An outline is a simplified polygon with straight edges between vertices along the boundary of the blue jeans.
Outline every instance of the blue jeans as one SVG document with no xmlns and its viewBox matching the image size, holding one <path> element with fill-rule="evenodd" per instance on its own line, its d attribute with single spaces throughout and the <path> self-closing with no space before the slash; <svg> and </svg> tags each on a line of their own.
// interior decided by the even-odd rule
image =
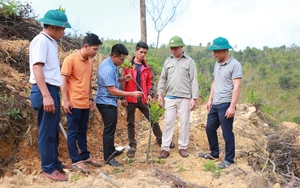
<svg viewBox="0 0 300 188">
<path fill-rule="evenodd" d="M 49 174 L 58 169 L 62 169 L 62 164 L 58 157 L 59 136 L 60 126 L 59 128 L 60 116 L 60 102 L 59 87 L 50 85 L 47 84 L 48 89 L 54 101 L 55 107 L 55 113 L 45 112 L 43 104 L 43 97 L 41 92 L 37 85 L 38 84 L 34 84 L 31 89 L 30 98 L 33 109 L 37 110 L 38 114 L 37 118 L 39 131 L 38 134 L 38 147 L 41 163 L 42 171 Z"/>
<path fill-rule="evenodd" d="M 86 139 L 87 126 L 89 115 L 89 109 L 82 109 L 74 108 L 71 110 L 72 114 L 67 114 L 68 126 L 68 134 L 67 132 L 68 137 L 67 141 L 68 145 L 68 149 L 69 155 L 72 160 L 72 163 L 75 163 L 79 161 L 88 159 L 90 157 L 90 153 L 87 149 L 87 137 Z M 81 153 L 79 155 L 78 149 L 79 148 Z"/>
<path fill-rule="evenodd" d="M 221 124 L 221 126 L 224 140 L 225 140 L 225 160 L 231 163 L 234 163 L 235 151 L 235 142 L 233 130 L 233 122 L 234 118 L 232 118 L 226 119 L 225 115 L 226 111 L 230 105 L 230 103 L 221 103 L 223 104 L 216 105 L 212 105 L 211 109 L 208 114 L 206 129 L 206 131 L 208 139 L 212 157 L 219 158 L 219 145 L 218 141 L 217 130 Z"/>
<path fill-rule="evenodd" d="M 117 112 L 117 107 L 112 105 L 97 104 L 97 107 L 98 109 L 101 114 L 104 124 L 103 138 L 103 142 L 104 160 L 106 161 L 109 159 L 111 159 L 115 157 L 111 155 L 115 152 L 114 141 L 114 136 L 116 128 L 118 115 Z"/>
</svg>

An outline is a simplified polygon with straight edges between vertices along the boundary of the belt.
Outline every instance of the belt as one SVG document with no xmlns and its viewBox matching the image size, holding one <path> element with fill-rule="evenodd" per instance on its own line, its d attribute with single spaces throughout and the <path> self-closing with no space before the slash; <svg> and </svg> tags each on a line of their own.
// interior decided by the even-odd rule
<svg viewBox="0 0 300 188">
<path fill-rule="evenodd" d="M 54 87 L 58 90 L 60 90 L 60 86 L 57 86 L 46 83 L 47 86 Z M 32 85 L 38 85 L 36 83 Z"/>
</svg>

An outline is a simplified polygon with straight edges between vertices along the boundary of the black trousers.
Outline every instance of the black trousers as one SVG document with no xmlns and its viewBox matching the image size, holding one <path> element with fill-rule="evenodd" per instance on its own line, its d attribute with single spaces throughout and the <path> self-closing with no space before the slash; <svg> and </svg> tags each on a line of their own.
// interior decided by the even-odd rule
<svg viewBox="0 0 300 188">
<path fill-rule="evenodd" d="M 115 152 L 114 141 L 114 136 L 116 128 L 117 122 L 117 107 L 112 105 L 97 104 L 97 107 L 102 117 L 104 123 L 103 140 L 104 160 L 107 161 L 111 155 Z M 110 159 L 114 158 L 113 155 Z"/>
<path fill-rule="evenodd" d="M 128 121 L 127 128 L 128 132 L 129 146 L 132 148 L 136 148 L 137 143 L 135 137 L 135 124 L 134 126 L 135 120 L 135 109 L 138 108 L 144 115 L 148 120 L 149 122 L 149 110 L 146 104 L 143 104 L 139 99 L 137 103 L 134 103 L 128 102 L 127 111 L 127 123 Z M 159 122 L 155 122 L 155 123 L 151 125 L 152 127 L 153 132 L 156 138 L 157 143 L 160 145 L 161 145 L 162 139 L 162 132 L 158 123 Z"/>
</svg>

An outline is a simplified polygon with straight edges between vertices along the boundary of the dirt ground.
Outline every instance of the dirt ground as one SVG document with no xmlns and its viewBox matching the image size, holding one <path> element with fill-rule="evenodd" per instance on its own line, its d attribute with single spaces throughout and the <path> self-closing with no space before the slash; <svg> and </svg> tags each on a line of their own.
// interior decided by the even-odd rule
<svg viewBox="0 0 300 188">
<path fill-rule="evenodd" d="M 191 112 L 189 151 L 190 156 L 184 159 L 179 155 L 177 147 L 171 150 L 170 156 L 166 159 L 159 159 L 160 148 L 156 143 L 152 134 L 148 163 L 146 160 L 149 136 L 149 124 L 138 111 L 137 113 L 136 124 L 136 135 L 138 142 L 138 148 L 134 159 L 127 158 L 125 148 L 123 154 L 116 158 L 125 166 L 119 167 L 113 167 L 106 165 L 99 167 L 89 166 L 91 173 L 87 174 L 74 170 L 66 172 L 69 180 L 65 182 L 55 182 L 48 179 L 42 178 L 39 156 L 37 148 L 37 137 L 36 114 L 30 107 L 30 102 L 28 98 L 31 86 L 28 82 L 28 75 L 19 72 L 0 60 L 0 75 L 1 91 L 7 90 L 7 95 L 2 94 L 0 99 L 11 98 L 17 93 L 22 96 L 20 100 L 25 104 L 21 106 L 23 119 L 16 121 L 9 120 L 1 121 L 0 134 L 0 157 L 2 164 L 0 169 L 3 175 L 0 180 L 0 187 L 14 188 L 19 187 L 35 187 L 60 188 L 73 187 L 77 188 L 90 187 L 145 187 L 149 188 L 153 187 L 218 187 L 227 188 L 238 187 L 242 188 L 273 187 L 280 187 L 280 180 L 270 182 L 265 173 L 273 173 L 263 171 L 251 153 L 260 150 L 260 155 L 270 155 L 267 151 L 267 138 L 265 134 L 271 127 L 261 120 L 257 114 L 256 108 L 251 104 L 238 104 L 234 125 L 236 148 L 235 164 L 224 170 L 213 170 L 208 166 L 219 161 L 208 161 L 198 157 L 198 152 L 209 152 L 205 129 L 207 112 L 204 105 L 199 104 L 197 109 Z M 100 114 L 96 108 L 90 116 L 88 134 L 88 147 L 93 157 L 103 162 L 102 136 L 103 124 Z M 125 109 L 119 105 L 118 122 L 115 138 L 116 146 L 127 146 L 126 113 Z M 61 132 L 59 150 L 61 162 L 68 164 L 71 162 L 67 152 L 67 146 L 65 138 Z M 93 79 L 93 88 L 96 88 L 96 71 L 102 57 L 95 57 L 95 73 Z M 224 159 L 224 143 L 220 129 L 219 138 L 221 152 L 220 160 Z M 179 123 L 177 120 L 173 140 L 177 146 Z M 61 123 L 67 131 L 65 116 L 62 112 Z M 286 122 L 285 127 L 299 127 L 299 125 Z M 60 53 L 60 60 L 68 54 Z M 13 132 L 15 127 L 19 128 L 19 133 Z M 163 118 L 161 118 L 160 124 L 163 131 Z M 8 107 L 1 106 L 1 111 Z"/>
</svg>

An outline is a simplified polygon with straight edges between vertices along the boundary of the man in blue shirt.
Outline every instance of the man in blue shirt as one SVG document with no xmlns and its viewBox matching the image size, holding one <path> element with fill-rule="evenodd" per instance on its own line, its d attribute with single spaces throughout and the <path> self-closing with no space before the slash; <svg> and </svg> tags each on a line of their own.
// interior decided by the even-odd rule
<svg viewBox="0 0 300 188">
<path fill-rule="evenodd" d="M 117 101 L 120 96 L 132 96 L 138 98 L 142 96 L 142 92 L 138 91 L 128 92 L 119 90 L 119 82 L 129 81 L 132 78 L 130 74 L 125 76 L 126 77 L 119 78 L 118 73 L 118 68 L 124 61 L 128 54 L 128 51 L 124 45 L 120 44 L 115 44 L 112 48 L 111 52 L 109 57 L 104 60 L 99 67 L 98 71 L 97 92 L 95 101 L 98 109 L 102 116 L 103 122 L 104 122 L 103 141 L 104 159 L 106 163 L 112 166 L 121 166 L 121 164 L 113 158 L 122 153 L 117 151 L 116 152 L 114 145 L 114 136 L 116 128 L 118 115 L 117 110 Z"/>
</svg>

